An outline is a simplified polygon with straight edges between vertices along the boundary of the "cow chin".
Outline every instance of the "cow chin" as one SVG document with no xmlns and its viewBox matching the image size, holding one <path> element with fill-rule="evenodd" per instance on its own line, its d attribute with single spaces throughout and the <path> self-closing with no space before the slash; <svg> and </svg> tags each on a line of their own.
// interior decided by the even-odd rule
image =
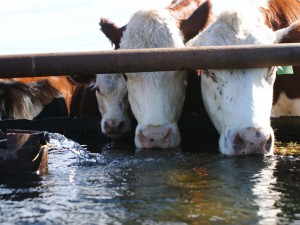
<svg viewBox="0 0 300 225">
<path fill-rule="evenodd" d="M 219 148 L 222 153 L 228 155 L 272 155 L 274 148 L 274 133 L 271 127 L 265 128 L 260 128 L 249 127 L 232 131 L 234 130 L 229 130 L 225 132 L 221 132 L 221 135 L 219 141 Z"/>
<path fill-rule="evenodd" d="M 135 144 L 137 148 L 174 148 L 179 146 L 180 142 L 180 135 L 177 124 L 173 123 L 165 125 L 149 125 L 139 124 L 136 129 L 135 138 Z"/>
</svg>

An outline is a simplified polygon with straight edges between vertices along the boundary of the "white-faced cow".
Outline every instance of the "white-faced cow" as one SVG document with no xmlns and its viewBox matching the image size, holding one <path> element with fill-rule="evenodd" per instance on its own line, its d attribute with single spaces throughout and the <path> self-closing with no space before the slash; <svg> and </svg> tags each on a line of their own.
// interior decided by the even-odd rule
<svg viewBox="0 0 300 225">
<path fill-rule="evenodd" d="M 80 83 L 76 88 L 72 97 L 70 114 L 72 117 L 91 116 L 102 116 L 100 124 L 101 124 L 101 132 L 112 138 L 120 138 L 130 131 L 133 118 L 128 100 L 126 82 L 122 74 L 100 74 L 98 75 L 86 76 L 81 77 L 77 75 L 71 77 L 77 82 Z"/>
<path fill-rule="evenodd" d="M 131 127 L 132 115 L 128 100 L 128 95 L 127 91 L 126 82 L 123 76 L 118 74 L 103 74 L 96 77 L 96 81 L 94 87 L 96 90 L 96 96 L 98 104 L 99 110 L 102 116 L 101 125 L 102 132 L 113 138 L 117 138 L 130 131 Z"/>
<path fill-rule="evenodd" d="M 138 148 L 167 148 L 179 146 L 180 141 L 180 136 L 177 123 L 181 113 L 184 100 L 186 83 L 186 72 L 182 71 L 170 71 L 168 72 L 156 72 L 134 73 L 126 73 L 127 79 L 128 96 L 132 111 L 138 123 L 135 134 L 135 143 Z M 140 10 L 133 15 L 128 23 L 121 39 L 120 46 L 121 49 L 153 48 L 165 47 L 182 48 L 184 45 L 181 31 L 177 27 L 176 21 L 167 10 L 149 9 L 151 10 Z"/>
<path fill-rule="evenodd" d="M 219 148 L 222 153 L 230 155 L 255 154 L 273 154 L 274 133 L 270 125 L 270 118 L 272 103 L 273 86 L 276 75 L 276 67 L 270 67 L 268 68 L 220 70 L 212 69 L 202 71 L 201 84 L 203 100 L 207 111 L 216 128 L 220 134 L 219 144 Z M 189 42 L 186 46 L 211 46 L 234 45 L 254 45 L 278 43 L 287 36 L 298 30 L 299 23 L 294 24 L 283 30 L 275 32 L 266 25 L 264 14 L 256 7 L 249 6 L 247 9 L 229 10 L 222 13 L 215 22 Z"/>
</svg>

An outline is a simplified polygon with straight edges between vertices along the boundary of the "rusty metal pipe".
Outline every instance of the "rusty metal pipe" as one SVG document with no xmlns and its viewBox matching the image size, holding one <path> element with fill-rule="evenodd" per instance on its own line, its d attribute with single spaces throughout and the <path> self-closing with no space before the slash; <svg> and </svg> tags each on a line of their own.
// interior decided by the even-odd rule
<svg viewBox="0 0 300 225">
<path fill-rule="evenodd" d="M 118 50 L 90 52 L 64 53 L 31 54 L 17 55 L 0 55 L 0 77 L 5 78 L 26 77 L 52 75 L 50 76 L 61 75 L 85 75 L 107 73 L 132 72 L 169 71 L 205 68 L 225 69 L 234 68 L 243 68 L 264 67 L 284 65 L 300 65 L 300 44 L 278 44 L 274 45 L 258 45 L 228 46 L 208 47 L 186 48 L 165 48 Z"/>
</svg>

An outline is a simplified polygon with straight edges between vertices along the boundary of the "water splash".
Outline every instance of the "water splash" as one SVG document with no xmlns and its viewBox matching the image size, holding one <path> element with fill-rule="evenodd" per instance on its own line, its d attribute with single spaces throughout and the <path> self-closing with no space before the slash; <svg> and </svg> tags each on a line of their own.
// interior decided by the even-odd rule
<svg viewBox="0 0 300 225">
<path fill-rule="evenodd" d="M 58 133 L 48 133 L 49 138 L 50 150 L 60 149 L 61 150 L 66 150 L 71 152 L 76 155 L 78 160 L 80 164 L 96 164 L 94 163 L 101 164 L 106 164 L 107 162 L 106 158 L 101 154 L 97 153 L 92 153 L 87 150 L 85 145 L 81 145 L 78 143 L 72 140 L 67 138 L 63 135 Z"/>
</svg>

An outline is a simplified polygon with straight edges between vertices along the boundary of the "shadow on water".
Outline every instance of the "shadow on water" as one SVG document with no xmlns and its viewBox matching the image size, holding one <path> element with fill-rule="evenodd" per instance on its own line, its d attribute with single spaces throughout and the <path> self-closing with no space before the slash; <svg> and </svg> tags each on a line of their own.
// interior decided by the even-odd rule
<svg viewBox="0 0 300 225">
<path fill-rule="evenodd" d="M 0 201 L 1 207 L 0 222 L 23 224 L 60 224 L 188 224 L 297 224 L 300 219 L 300 173 L 300 158 L 296 156 L 280 156 L 260 157 L 256 156 L 240 157 L 230 157 L 219 154 L 217 150 L 217 140 L 208 141 L 199 139 L 197 146 L 191 139 L 198 139 L 188 134 L 183 137 L 183 143 L 179 149 L 135 149 L 133 142 L 126 139 L 114 141 L 105 138 L 101 135 L 74 137 L 81 144 L 86 144 L 89 151 L 60 137 L 59 141 L 68 143 L 71 149 L 57 148 L 49 151 L 49 174 L 42 177 L 31 177 L 24 179 L 10 177 L 0 181 Z"/>
<path fill-rule="evenodd" d="M 41 185 L 42 178 L 39 176 L 35 174 L 1 174 L 0 179 L 0 185 L 1 193 L 0 197 L 1 201 L 5 200 L 16 201 L 22 201 L 25 199 L 30 199 L 35 198 L 39 196 L 41 192 L 42 191 L 38 190 L 40 185 Z M 29 191 L 29 190 L 33 190 L 34 191 Z"/>
</svg>

